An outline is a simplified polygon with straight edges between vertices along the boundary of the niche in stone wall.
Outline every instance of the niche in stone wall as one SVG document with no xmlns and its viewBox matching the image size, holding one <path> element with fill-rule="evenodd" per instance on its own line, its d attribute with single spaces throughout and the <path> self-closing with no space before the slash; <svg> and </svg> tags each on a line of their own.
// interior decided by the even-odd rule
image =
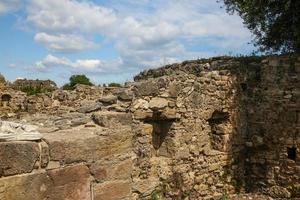
<svg viewBox="0 0 300 200">
<path fill-rule="evenodd" d="M 231 127 L 229 121 L 229 113 L 220 111 L 216 110 L 218 111 L 214 111 L 211 117 L 208 121 L 209 124 L 211 128 L 211 135 L 210 133 L 211 139 L 211 144 L 213 149 L 221 151 L 227 151 L 229 147 L 230 139 Z"/>
<path fill-rule="evenodd" d="M 287 149 L 287 153 L 288 159 L 296 161 L 297 151 L 296 147 L 288 147 Z"/>
<path fill-rule="evenodd" d="M 247 91 L 248 87 L 247 83 L 241 83 L 240 85 L 243 92 Z"/>
<path fill-rule="evenodd" d="M 11 100 L 12 97 L 8 94 L 3 94 L 1 97 L 1 104 L 4 108 L 5 107 L 9 106 L 9 104 Z"/>
<path fill-rule="evenodd" d="M 153 126 L 152 139 L 152 144 L 154 151 L 155 149 L 155 154 L 156 156 L 160 156 L 169 157 L 170 155 L 170 153 L 168 149 L 169 144 L 168 143 L 167 138 L 170 134 L 170 130 L 173 123 L 173 121 L 169 120 L 159 120 L 155 119 L 157 120 L 151 121 L 146 122 L 150 124 Z"/>
</svg>

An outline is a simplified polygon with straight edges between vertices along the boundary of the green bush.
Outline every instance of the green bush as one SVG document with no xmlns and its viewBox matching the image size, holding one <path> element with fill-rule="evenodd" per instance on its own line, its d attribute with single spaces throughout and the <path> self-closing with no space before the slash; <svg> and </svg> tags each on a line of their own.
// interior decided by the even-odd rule
<svg viewBox="0 0 300 200">
<path fill-rule="evenodd" d="M 20 90 L 25 93 L 27 94 L 27 96 L 35 95 L 40 93 L 44 93 L 48 92 L 48 90 L 44 88 L 40 87 L 42 86 L 35 87 L 27 86 L 20 89 Z"/>
<path fill-rule="evenodd" d="M 152 192 L 151 196 L 151 200 L 159 200 L 159 196 L 157 192 L 155 191 L 153 192 Z"/>
<path fill-rule="evenodd" d="M 88 77 L 85 76 L 87 75 L 72 75 L 69 80 L 70 82 L 64 85 L 63 88 L 65 90 L 73 90 L 75 88 L 76 84 L 80 84 L 92 86 L 93 85 L 90 81 Z"/>
<path fill-rule="evenodd" d="M 0 83 L 5 83 L 6 82 L 5 78 L 1 73 L 0 75 Z"/>
<path fill-rule="evenodd" d="M 108 87 L 122 87 L 122 85 L 118 83 L 116 83 L 112 82 L 114 83 L 110 83 L 109 82 Z"/>
<path fill-rule="evenodd" d="M 71 87 L 69 83 L 68 83 L 64 85 L 63 86 L 63 90 L 72 90 L 75 89 Z"/>
</svg>

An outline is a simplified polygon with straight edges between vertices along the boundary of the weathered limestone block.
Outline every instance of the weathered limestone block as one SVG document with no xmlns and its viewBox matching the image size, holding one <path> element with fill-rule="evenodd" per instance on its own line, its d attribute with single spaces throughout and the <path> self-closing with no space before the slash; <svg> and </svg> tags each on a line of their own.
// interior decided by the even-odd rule
<svg viewBox="0 0 300 200">
<path fill-rule="evenodd" d="M 161 110 L 160 118 L 163 119 L 169 119 L 167 120 L 174 119 L 179 119 L 180 117 L 180 116 L 177 112 L 175 108 L 171 108 L 167 107 L 162 111 Z"/>
<path fill-rule="evenodd" d="M 3 176 L 8 176 L 18 174 L 27 173 L 31 172 L 34 168 L 36 162 L 39 160 L 40 152 L 38 143 L 32 142 L 0 142 L 0 177 Z"/>
<path fill-rule="evenodd" d="M 61 169 L 51 170 L 44 172 L 29 174 L 18 176 L 9 177 L 0 179 L 0 200 L 41 200 L 45 199 L 54 200 L 91 200 L 90 183 L 91 179 L 88 167 L 81 165 L 75 165 L 77 166 L 68 167 Z"/>
<path fill-rule="evenodd" d="M 81 162 L 96 161 L 109 156 L 120 153 L 125 153 L 131 150 L 131 140 L 132 136 L 131 127 L 127 126 L 123 126 L 117 130 L 110 130 L 106 133 L 101 135 L 97 135 L 97 129 L 90 128 L 75 129 L 60 131 L 52 133 L 45 134 L 45 139 L 49 145 L 50 153 L 50 160 L 68 164 L 68 163 Z"/>
<path fill-rule="evenodd" d="M 119 99 L 124 101 L 128 101 L 132 100 L 134 95 L 133 91 L 132 91 L 128 89 L 124 89 L 120 91 L 120 93 L 119 91 L 117 95 Z"/>
<path fill-rule="evenodd" d="M 75 166 L 58 169 L 50 170 L 46 173 L 50 179 L 52 183 L 52 187 L 48 191 L 51 198 L 49 199 L 58 200 L 64 199 L 67 200 L 90 200 L 91 198 L 90 184 L 92 179 L 91 178 L 88 167 L 84 165 L 75 165 Z"/>
<path fill-rule="evenodd" d="M 134 109 L 148 109 L 149 107 L 149 102 L 143 99 L 138 99 L 134 100 L 131 107 Z"/>
<path fill-rule="evenodd" d="M 133 166 L 133 164 L 131 158 L 125 160 L 119 161 L 115 161 L 113 160 L 118 158 L 113 158 L 109 159 L 112 161 L 103 161 L 101 160 L 96 162 L 92 164 L 90 168 L 91 172 L 96 180 L 100 182 L 111 180 L 126 180 L 130 179 Z"/>
<path fill-rule="evenodd" d="M 86 124 L 91 121 L 91 118 L 87 115 L 83 113 L 76 112 L 73 112 L 69 113 L 65 113 L 58 117 L 54 120 L 53 119 L 55 127 L 59 128 L 60 129 L 65 129 L 70 128 L 70 126 L 74 127 Z"/>
<path fill-rule="evenodd" d="M 85 101 L 77 111 L 81 113 L 88 113 L 96 111 L 101 110 L 102 105 L 103 107 L 102 103 L 98 102 L 91 102 L 87 101 L 86 103 Z"/>
<path fill-rule="evenodd" d="M 151 195 L 151 194 L 155 189 L 155 188 L 159 186 L 159 182 L 158 178 L 154 177 L 150 177 L 146 179 L 134 179 L 133 187 L 133 191 L 139 193 L 143 195 L 141 196 L 147 196 Z"/>
<path fill-rule="evenodd" d="M 149 103 L 149 107 L 154 110 L 157 110 L 167 107 L 169 102 L 167 99 L 163 98 L 155 97 L 156 98 L 152 98 Z"/>
<path fill-rule="evenodd" d="M 124 125 L 128 125 L 131 124 L 132 120 L 131 114 L 127 113 L 117 112 L 108 112 L 104 111 L 106 112 L 98 112 L 93 114 L 92 117 L 93 121 L 97 124 L 104 127 L 110 127 L 114 126 L 118 124 Z"/>
<path fill-rule="evenodd" d="M 144 110 L 137 110 L 133 113 L 134 119 L 139 120 L 148 119 L 153 117 L 153 113 L 152 111 Z"/>
<path fill-rule="evenodd" d="M 94 200 L 121 200 L 126 198 L 130 198 L 131 192 L 131 183 L 128 181 L 119 180 L 117 181 L 108 181 L 101 184 L 94 185 Z"/>
<path fill-rule="evenodd" d="M 109 104 L 108 105 L 117 103 L 117 98 L 118 100 L 117 96 L 111 95 L 107 95 L 102 97 L 99 99 L 99 102 L 101 102 L 105 104 Z"/>
<path fill-rule="evenodd" d="M 155 81 L 149 80 L 150 81 L 146 81 L 139 83 L 136 84 L 135 93 L 136 96 L 148 96 L 152 95 L 154 96 L 158 94 L 159 92 L 159 83 Z"/>
</svg>

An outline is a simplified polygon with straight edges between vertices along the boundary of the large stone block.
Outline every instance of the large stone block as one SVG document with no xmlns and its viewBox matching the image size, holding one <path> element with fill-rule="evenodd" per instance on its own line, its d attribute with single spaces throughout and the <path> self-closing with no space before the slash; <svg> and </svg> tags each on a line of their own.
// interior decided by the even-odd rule
<svg viewBox="0 0 300 200">
<path fill-rule="evenodd" d="M 147 96 L 151 95 L 156 96 L 159 92 L 159 88 L 160 84 L 159 83 L 155 81 L 149 80 L 144 82 L 136 83 L 135 94 L 137 96 Z"/>
<path fill-rule="evenodd" d="M 117 112 L 96 112 L 98 113 L 94 113 L 92 116 L 93 121 L 97 124 L 104 127 L 110 127 L 118 125 L 116 124 L 126 125 L 130 125 L 132 121 L 132 119 L 131 114 L 127 113 Z"/>
<path fill-rule="evenodd" d="M 131 193 L 131 183 L 127 181 L 109 181 L 111 182 L 106 182 L 102 184 L 97 184 L 99 185 L 94 186 L 94 200 L 121 200 L 129 197 Z"/>
<path fill-rule="evenodd" d="M 0 199 L 3 200 L 45 200 L 43 199 L 52 200 L 90 200 L 91 198 L 90 186 L 91 176 L 90 178 L 88 167 L 81 165 L 69 167 L 63 169 L 51 170 L 47 172 L 36 173 L 10 177 L 0 179 Z"/>
<path fill-rule="evenodd" d="M 91 200 L 91 195 L 90 186 L 91 178 L 88 167 L 84 165 L 80 165 L 76 166 L 68 167 L 61 169 L 49 170 L 47 174 L 51 181 L 51 186 L 48 190 L 48 194 L 51 198 L 49 199 L 58 200 Z"/>
<path fill-rule="evenodd" d="M 50 153 L 50 161 L 58 161 L 61 163 L 66 164 L 80 162 L 90 162 L 99 160 L 106 157 L 121 153 L 125 153 L 131 151 L 132 139 L 132 134 L 131 127 L 127 126 L 123 126 L 116 130 L 110 130 L 107 132 L 100 132 L 96 129 L 90 129 L 86 128 L 80 129 L 68 130 L 45 134 L 44 137 L 49 145 Z"/>
<path fill-rule="evenodd" d="M 154 110 L 161 109 L 167 107 L 169 102 L 167 99 L 163 98 L 156 97 L 152 99 L 151 99 L 149 103 L 149 107 Z"/>
<path fill-rule="evenodd" d="M 132 171 L 133 165 L 131 158 L 121 161 L 99 161 L 91 165 L 90 169 L 95 178 L 98 182 L 101 182 L 109 180 L 113 180 L 124 179 L 122 180 L 130 179 Z"/>
<path fill-rule="evenodd" d="M 0 177 L 2 176 L 6 176 L 24 173 L 28 173 L 32 171 L 35 165 L 35 164 L 39 159 L 39 155 L 40 155 L 38 143 L 34 142 L 0 142 Z"/>
</svg>

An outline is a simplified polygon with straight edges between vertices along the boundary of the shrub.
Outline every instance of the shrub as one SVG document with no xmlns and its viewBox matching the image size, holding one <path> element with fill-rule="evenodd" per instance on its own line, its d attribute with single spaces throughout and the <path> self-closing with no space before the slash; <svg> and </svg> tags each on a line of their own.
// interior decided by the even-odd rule
<svg viewBox="0 0 300 200">
<path fill-rule="evenodd" d="M 108 87 L 121 87 L 123 86 L 119 83 L 116 83 L 112 82 L 114 83 L 110 83 L 109 82 Z"/>
<path fill-rule="evenodd" d="M 35 87 L 28 86 L 21 88 L 21 91 L 27 94 L 27 96 L 35 95 L 40 93 L 44 93 L 48 92 L 48 90 L 44 88 L 40 87 L 42 86 Z"/>
<path fill-rule="evenodd" d="M 90 81 L 88 77 L 85 76 L 87 75 L 72 75 L 69 79 L 70 82 L 64 85 L 63 88 L 65 90 L 73 90 L 75 88 L 76 84 L 80 84 L 92 86 L 93 85 Z"/>
<path fill-rule="evenodd" d="M 5 83 L 6 82 L 5 78 L 1 73 L 0 75 L 0 83 Z"/>
<path fill-rule="evenodd" d="M 63 86 L 63 90 L 72 90 L 75 89 L 71 87 L 69 83 L 68 83 L 64 85 Z"/>
</svg>

